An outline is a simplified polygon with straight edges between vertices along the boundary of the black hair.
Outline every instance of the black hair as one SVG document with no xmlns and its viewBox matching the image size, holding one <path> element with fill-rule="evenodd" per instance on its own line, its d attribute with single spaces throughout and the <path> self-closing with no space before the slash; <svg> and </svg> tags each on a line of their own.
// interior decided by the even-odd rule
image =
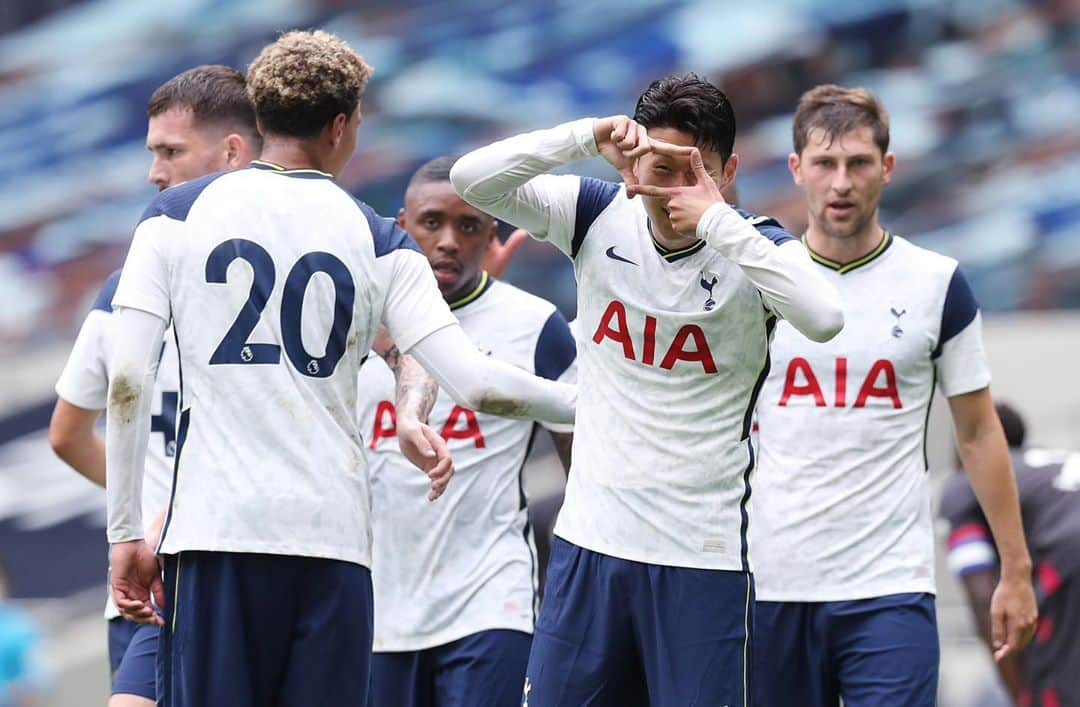
<svg viewBox="0 0 1080 707">
<path fill-rule="evenodd" d="M 692 135 L 697 147 L 710 149 L 718 153 L 724 163 L 732 155 L 736 130 L 736 122 L 734 112 L 730 102 L 722 90 L 696 73 L 678 74 L 654 80 L 640 96 L 635 109 L 634 120 L 645 128 L 667 127 Z"/>
<path fill-rule="evenodd" d="M 1009 448 L 1018 448 L 1023 446 L 1026 436 L 1026 425 L 1020 413 L 1010 405 L 1006 403 L 996 403 L 995 408 L 1002 426 Z"/>
</svg>

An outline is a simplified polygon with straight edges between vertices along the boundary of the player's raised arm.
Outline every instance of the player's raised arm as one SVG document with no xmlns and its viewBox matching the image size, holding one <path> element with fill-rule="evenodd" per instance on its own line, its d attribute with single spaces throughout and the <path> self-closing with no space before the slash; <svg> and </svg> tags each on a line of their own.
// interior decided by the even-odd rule
<svg viewBox="0 0 1080 707">
<path fill-rule="evenodd" d="M 570 254 L 580 187 L 580 177 L 566 175 L 537 177 L 556 167 L 600 154 L 594 135 L 594 119 L 587 118 L 559 125 L 553 128 L 517 135 L 477 149 L 461 157 L 451 169 L 450 178 L 455 190 L 465 201 L 496 218 L 524 229 L 538 239 L 550 241 L 566 253 Z"/>
<path fill-rule="evenodd" d="M 759 290 L 769 307 L 778 313 L 809 339 L 820 342 L 828 341 L 843 328 L 843 314 L 837 292 L 814 267 L 803 247 L 780 228 L 775 228 L 776 236 L 764 234 L 749 220 L 725 203 L 715 182 L 706 170 L 699 150 L 695 147 L 669 144 L 653 140 L 648 149 L 675 159 L 688 160 L 696 182 L 688 186 L 670 187 L 630 184 L 627 193 L 665 199 L 672 226 L 679 233 L 695 235 L 721 254 L 738 265 Z"/>
</svg>

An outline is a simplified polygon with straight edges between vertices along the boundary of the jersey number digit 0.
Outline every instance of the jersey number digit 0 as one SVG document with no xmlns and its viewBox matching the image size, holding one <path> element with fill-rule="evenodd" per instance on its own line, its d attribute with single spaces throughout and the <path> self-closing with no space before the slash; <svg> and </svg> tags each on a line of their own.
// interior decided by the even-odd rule
<svg viewBox="0 0 1080 707">
<path fill-rule="evenodd" d="M 311 252 L 301 257 L 288 273 L 282 298 L 280 327 L 287 357 L 296 370 L 306 376 L 319 378 L 330 377 L 347 348 L 346 337 L 352 322 L 355 286 L 347 267 L 340 259 L 326 252 Z M 209 360 L 209 364 L 275 364 L 280 362 L 280 348 L 277 344 L 251 343 L 247 341 L 259 320 L 275 284 L 275 267 L 271 256 L 261 245 L 245 239 L 231 239 L 220 244 L 211 251 L 206 264 L 205 274 L 207 283 L 226 283 L 228 267 L 236 259 L 244 259 L 251 267 L 254 276 L 247 300 Z M 302 338 L 302 313 L 306 291 L 312 277 L 320 272 L 330 277 L 335 289 L 333 321 L 323 357 L 315 357 L 306 350 Z"/>
</svg>

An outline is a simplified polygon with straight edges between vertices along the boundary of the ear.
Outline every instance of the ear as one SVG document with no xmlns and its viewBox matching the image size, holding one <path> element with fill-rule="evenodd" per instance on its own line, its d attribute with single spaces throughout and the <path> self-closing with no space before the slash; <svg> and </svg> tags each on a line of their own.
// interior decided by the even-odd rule
<svg viewBox="0 0 1080 707">
<path fill-rule="evenodd" d="M 246 165 L 251 161 L 251 152 L 245 140 L 239 134 L 231 133 L 224 138 L 224 144 L 226 153 L 225 158 L 228 169 L 233 170 Z"/>
<path fill-rule="evenodd" d="M 729 157 L 722 168 L 722 172 L 718 187 L 722 190 L 732 183 L 735 177 L 739 160 L 738 155 L 733 153 Z"/>
<path fill-rule="evenodd" d="M 802 186 L 803 182 L 801 171 L 801 164 L 799 156 L 795 153 L 790 153 L 788 157 L 788 163 L 789 171 L 791 172 L 793 180 L 796 185 Z"/>
<path fill-rule="evenodd" d="M 895 166 L 895 153 L 889 152 L 885 154 L 883 161 L 883 183 L 886 184 L 890 183 L 892 174 Z"/>
<path fill-rule="evenodd" d="M 343 113 L 339 113 L 334 118 L 329 125 L 329 140 L 332 147 L 336 147 L 341 141 L 344 134 L 345 126 L 350 117 Z"/>
<path fill-rule="evenodd" d="M 405 231 L 406 221 L 406 213 L 403 207 L 399 209 L 397 216 L 397 225 Z"/>
</svg>

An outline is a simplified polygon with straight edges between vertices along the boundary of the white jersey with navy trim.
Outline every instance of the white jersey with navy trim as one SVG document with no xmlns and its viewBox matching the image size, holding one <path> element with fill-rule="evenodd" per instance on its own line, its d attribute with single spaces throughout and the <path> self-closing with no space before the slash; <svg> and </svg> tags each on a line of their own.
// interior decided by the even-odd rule
<svg viewBox="0 0 1080 707">
<path fill-rule="evenodd" d="M 401 455 L 396 437 L 393 376 L 381 358 L 370 356 L 359 374 L 359 413 L 371 469 L 374 543 L 372 569 L 375 603 L 374 651 L 378 652 L 415 651 L 443 645 L 481 631 L 499 629 L 532 632 L 536 607 L 536 556 L 523 493 L 522 472 L 535 430 L 533 422 L 495 417 L 459 406 L 444 393 L 439 396 L 428 421 L 446 439 L 455 463 L 455 476 L 444 494 L 434 504 L 426 500 L 429 480 Z M 572 382 L 575 345 L 566 322 L 552 304 L 505 283 L 490 279 L 485 275 L 475 292 L 451 305 L 466 334 L 484 353 L 548 379 Z"/>
<path fill-rule="evenodd" d="M 949 397 L 989 386 L 990 373 L 982 345 L 981 320 L 973 294 L 954 260 L 919 247 L 887 232 L 878 247 L 862 259 L 844 266 L 812 253 L 842 295 L 846 325 L 838 336 L 825 344 L 812 343 L 784 323 L 778 325 L 772 348 L 773 367 L 758 403 L 760 456 L 753 500 L 752 534 L 758 599 L 768 601 L 829 601 L 861 599 L 903 592 L 934 592 L 934 548 L 925 452 L 926 424 L 935 384 Z"/>
<path fill-rule="evenodd" d="M 171 503 L 159 550 L 167 554 L 188 550 L 265 553 L 338 559 L 368 565 L 370 561 L 369 479 L 356 417 L 356 375 L 378 325 L 384 322 L 402 351 L 455 320 L 439 293 L 426 259 L 405 232 L 338 187 L 326 173 L 254 163 L 251 168 L 195 180 L 161 192 L 139 224 L 112 304 L 142 310 L 173 322 L 180 362 L 181 388 L 177 457 Z"/>
<path fill-rule="evenodd" d="M 113 342 L 109 334 L 111 303 L 120 275 L 119 269 L 108 277 L 82 325 L 66 364 L 55 386 L 56 393 L 69 403 L 88 410 L 105 410 L 109 382 L 108 368 Z M 168 500 L 176 442 L 176 415 L 179 390 L 177 354 L 171 329 L 163 340 L 160 361 L 153 389 L 151 435 L 146 457 L 145 477 L 142 489 L 142 512 L 145 525 L 149 527 L 157 513 L 164 508 Z M 120 615 L 109 593 L 104 616 L 109 620 Z"/>
</svg>

